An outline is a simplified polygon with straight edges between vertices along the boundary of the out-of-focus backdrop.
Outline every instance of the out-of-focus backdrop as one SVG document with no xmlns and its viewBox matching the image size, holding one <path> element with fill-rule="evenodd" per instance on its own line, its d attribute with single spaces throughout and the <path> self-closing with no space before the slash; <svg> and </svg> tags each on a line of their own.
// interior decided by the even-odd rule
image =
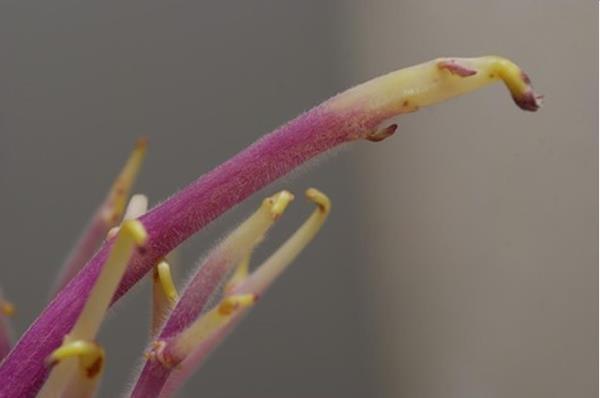
<svg viewBox="0 0 600 398">
<path fill-rule="evenodd" d="M 157 202 L 283 122 L 346 87 L 391 70 L 446 55 L 471 56 L 493 53 L 513 58 L 528 71 L 547 103 L 534 115 L 518 111 L 501 85 L 401 118 L 397 135 L 381 144 L 358 143 L 261 192 L 220 219 L 184 246 L 177 275 L 182 281 L 199 257 L 258 204 L 262 196 L 284 186 L 297 193 L 299 198 L 259 253 L 263 258 L 310 210 L 299 194 L 311 185 L 330 193 L 335 207 L 326 228 L 191 382 L 181 396 L 344 397 L 500 397 L 597 396 L 598 169 L 597 81 L 598 27 L 596 2 L 536 1 L 331 1 L 276 2 L 109 1 L 88 3 L 60 0 L 52 2 L 10 1 L 0 2 L 0 217 L 2 221 L 0 281 L 6 296 L 18 306 L 14 331 L 21 333 L 45 305 L 54 275 L 138 136 L 148 136 L 151 148 L 137 188 Z M 100 396 L 113 397 L 124 391 L 147 341 L 149 292 L 147 280 L 115 309 L 99 337 L 109 356 Z"/>
</svg>

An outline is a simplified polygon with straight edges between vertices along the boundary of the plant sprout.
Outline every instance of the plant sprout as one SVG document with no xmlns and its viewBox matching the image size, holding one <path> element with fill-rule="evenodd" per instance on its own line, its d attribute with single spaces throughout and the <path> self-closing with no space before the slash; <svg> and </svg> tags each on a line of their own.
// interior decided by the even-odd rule
<svg viewBox="0 0 600 398">
<path fill-rule="evenodd" d="M 392 135 L 397 127 L 394 117 L 476 90 L 500 80 L 504 82 L 516 104 L 526 111 L 536 111 L 542 99 L 534 93 L 527 75 L 511 61 L 494 55 L 476 58 L 442 58 L 387 74 L 352 88 L 324 102 L 272 132 L 148 211 L 148 199 L 143 195 L 129 195 L 145 154 L 146 141 L 140 140 L 108 194 L 72 250 L 57 279 L 52 300 L 9 352 L 11 343 L 7 320 L 14 310 L 11 304 L 0 296 L 0 365 L 0 397 L 86 397 L 94 395 L 103 370 L 105 351 L 95 339 L 109 308 L 147 273 L 152 280 L 152 319 L 149 327 L 151 338 L 144 356 L 144 364 L 129 392 L 132 397 L 170 397 L 184 383 L 263 295 L 274 281 L 317 234 L 331 209 L 330 199 L 322 192 L 312 187 L 304 193 L 315 209 L 294 234 L 261 265 L 250 268 L 252 252 L 295 198 L 289 191 L 278 192 L 264 199 L 256 211 L 236 228 L 208 254 L 186 285 L 179 292 L 172 279 L 168 255 L 184 241 L 222 214 L 254 193 L 313 158 L 341 145 L 360 140 L 381 141 Z"/>
</svg>

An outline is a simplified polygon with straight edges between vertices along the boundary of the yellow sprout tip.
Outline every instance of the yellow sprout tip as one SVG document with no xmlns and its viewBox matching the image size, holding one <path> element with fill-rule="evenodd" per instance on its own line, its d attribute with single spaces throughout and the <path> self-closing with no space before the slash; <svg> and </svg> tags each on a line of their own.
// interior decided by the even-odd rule
<svg viewBox="0 0 600 398">
<path fill-rule="evenodd" d="M 156 273 L 157 279 L 162 289 L 164 294 L 170 301 L 174 301 L 178 299 L 178 294 L 174 283 L 172 277 L 169 265 L 164 259 L 157 264 L 156 269 Z"/>
<path fill-rule="evenodd" d="M 53 366 L 62 361 L 68 358 L 77 357 L 80 359 L 80 365 L 86 373 L 88 377 L 92 378 L 101 371 L 104 359 L 104 350 L 98 345 L 92 342 L 81 340 L 75 340 L 64 344 L 52 352 L 46 361 L 48 366 Z"/>
<path fill-rule="evenodd" d="M 331 206 L 331 202 L 327 195 L 318 190 L 314 188 L 309 188 L 305 193 L 306 197 L 311 201 L 315 203 L 322 212 L 326 214 L 330 212 Z"/>
<path fill-rule="evenodd" d="M 129 235 L 138 246 L 143 246 L 146 242 L 148 238 L 148 235 L 143 225 L 140 221 L 136 220 L 126 220 L 122 225 L 120 231 L 125 234 Z"/>
<path fill-rule="evenodd" d="M 437 64 L 440 69 L 447 70 L 450 74 L 465 78 L 481 73 L 487 76 L 490 80 L 501 79 L 509 90 L 516 104 L 521 108 L 528 111 L 535 111 L 541 107 L 543 97 L 534 92 L 529 78 L 525 72 L 517 65 L 511 61 L 503 57 L 497 56 L 487 56 L 482 58 L 471 59 L 447 58 L 438 60 Z"/>
<path fill-rule="evenodd" d="M 141 137 L 137 142 L 126 163 L 121 172 L 115 181 L 112 186 L 103 211 L 103 217 L 106 223 L 110 225 L 116 223 L 124 213 L 130 190 L 141 167 L 147 147 L 147 139 Z"/>
<path fill-rule="evenodd" d="M 271 216 L 276 219 L 283 214 L 287 207 L 294 199 L 294 195 L 288 191 L 284 190 L 272 196 L 265 199 L 263 205 L 268 206 Z"/>
</svg>

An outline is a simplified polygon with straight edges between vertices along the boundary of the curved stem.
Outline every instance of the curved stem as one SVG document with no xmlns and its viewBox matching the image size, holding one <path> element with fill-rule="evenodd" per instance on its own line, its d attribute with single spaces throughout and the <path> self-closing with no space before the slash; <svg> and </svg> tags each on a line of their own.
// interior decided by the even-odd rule
<svg viewBox="0 0 600 398">
<path fill-rule="evenodd" d="M 118 299 L 162 258 L 185 240 L 222 214 L 255 192 L 288 173 L 307 161 L 342 144 L 361 139 L 381 140 L 378 133 L 383 122 L 396 115 L 415 110 L 413 103 L 423 100 L 423 107 L 471 91 L 502 79 L 509 83 L 516 81 L 522 84 L 508 84 L 513 96 L 533 102 L 535 106 L 519 106 L 528 110 L 537 109 L 537 98 L 533 93 L 525 74 L 512 63 L 497 57 L 483 57 L 470 59 L 454 59 L 457 64 L 476 70 L 476 75 L 462 76 L 439 66 L 441 62 L 453 59 L 438 60 L 391 73 L 358 86 L 323 103 L 264 137 L 226 162 L 206 174 L 140 218 L 149 235 L 147 249 L 133 258 L 114 299 Z M 75 322 L 107 256 L 114 239 L 106 241 L 79 273 L 56 296 L 25 333 L 0 366 L 0 396 L 33 397 L 48 374 L 43 360 L 58 346 Z M 483 78 L 486 72 L 503 72 Z"/>
</svg>

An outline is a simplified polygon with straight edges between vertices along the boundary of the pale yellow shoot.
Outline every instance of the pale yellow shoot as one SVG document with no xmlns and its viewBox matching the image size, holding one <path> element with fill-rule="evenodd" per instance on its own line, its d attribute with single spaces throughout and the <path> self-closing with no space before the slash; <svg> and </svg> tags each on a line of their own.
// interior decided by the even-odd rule
<svg viewBox="0 0 600 398">
<path fill-rule="evenodd" d="M 244 257 L 240 263 L 235 270 L 233 274 L 230 278 L 225 285 L 224 290 L 227 293 L 231 292 L 237 285 L 248 277 L 249 271 L 249 267 L 252 255 L 252 251 L 249 251 Z"/>
<path fill-rule="evenodd" d="M 79 361 L 77 368 L 78 375 L 72 378 L 63 395 L 66 397 L 89 397 L 93 396 L 98 382 L 102 373 L 105 355 L 103 349 L 94 343 L 81 340 L 75 340 L 61 347 L 53 352 L 49 358 L 54 364 L 69 358 L 73 358 Z"/>
<path fill-rule="evenodd" d="M 148 199 L 146 195 L 140 194 L 134 194 L 130 199 L 126 209 L 123 217 L 123 221 L 128 220 L 136 219 L 146 213 L 148 209 Z M 112 239 L 118 232 L 121 226 L 116 226 L 111 228 L 107 234 L 107 239 Z"/>
<path fill-rule="evenodd" d="M 171 275 L 170 268 L 169 264 L 165 261 L 162 261 L 156 266 L 158 275 L 158 280 L 163 294 L 170 302 L 174 302 L 178 299 L 178 294 Z"/>
<path fill-rule="evenodd" d="M 321 228 L 329 213 L 331 208 L 330 200 L 325 194 L 313 188 L 306 190 L 306 197 L 317 205 L 316 209 L 304 223 L 288 240 L 246 279 L 241 281 L 231 289 L 231 294 L 248 294 L 252 293 L 261 295 L 265 290 L 285 269 L 312 240 Z"/>
<path fill-rule="evenodd" d="M 104 363 L 104 350 L 99 346 L 92 342 L 81 340 L 74 340 L 64 344 L 53 352 L 47 359 L 48 365 L 54 367 L 50 376 L 42 389 L 38 394 L 38 397 L 56 397 L 60 396 L 71 397 L 88 397 L 93 396 L 102 372 Z"/>
<path fill-rule="evenodd" d="M 236 284 L 247 277 L 251 256 L 254 249 L 264 238 L 264 234 L 272 225 L 284 212 L 289 204 L 294 198 L 293 194 L 285 190 L 263 200 L 260 208 L 248 219 L 235 230 L 226 240 L 223 244 L 224 247 L 235 249 L 235 256 L 232 260 L 239 263 L 230 279 L 225 285 L 224 289 L 226 293 Z"/>
<path fill-rule="evenodd" d="M 49 360 L 54 366 L 38 397 L 55 397 L 60 396 L 67 391 L 92 388 L 89 394 L 93 393 L 96 381 L 80 377 L 85 370 L 85 362 L 77 361 L 68 355 L 78 352 L 85 353 L 90 350 L 107 309 L 132 255 L 136 247 L 144 245 L 147 239 L 147 234 L 141 222 L 134 220 L 129 220 L 124 222 L 116 237 L 106 262 L 103 266 L 97 279 L 75 324 L 69 334 L 65 336 L 63 344 L 50 356 Z"/>
<path fill-rule="evenodd" d="M 75 340 L 65 344 L 61 345 L 58 349 L 54 350 L 47 359 L 47 362 L 50 366 L 68 358 L 77 357 L 81 359 L 85 369 L 92 371 L 95 363 L 100 359 L 104 359 L 104 352 L 102 348 L 95 343 L 82 340 Z"/>
<path fill-rule="evenodd" d="M 107 225 L 113 225 L 117 223 L 123 215 L 127 201 L 129 196 L 129 192 L 141 167 L 146 152 L 147 144 L 147 139 L 139 139 L 135 147 L 119 175 L 113 184 L 103 205 L 101 212 L 101 216 Z"/>
<path fill-rule="evenodd" d="M 133 254 L 136 247 L 143 246 L 147 239 L 147 234 L 143 225 L 138 220 L 127 220 L 122 225 L 113 245 L 112 249 L 107 260 L 102 269 L 99 276 L 94 285 L 83 309 L 75 325 L 69 334 L 70 339 L 77 340 L 75 339 L 93 340 L 105 315 L 107 309 L 127 266 L 129 261 Z"/>
<path fill-rule="evenodd" d="M 151 334 L 154 335 L 158 332 L 166 313 L 173 308 L 178 298 L 178 294 L 171 274 L 170 267 L 166 260 L 162 260 L 153 268 L 153 300 L 152 325 Z"/>
<path fill-rule="evenodd" d="M 247 308 L 255 303 L 257 298 L 254 294 L 237 294 L 226 297 L 214 308 L 203 315 L 191 325 L 177 336 L 170 349 L 170 354 L 175 357 L 182 358 L 186 356 L 217 331 L 227 324 L 232 317 L 241 310 Z"/>
<path fill-rule="evenodd" d="M 235 264 L 239 263 L 261 241 L 268 230 L 283 213 L 294 197 L 289 191 L 282 191 L 274 195 L 264 199 L 259 209 L 240 225 L 220 244 L 216 250 Z"/>
<path fill-rule="evenodd" d="M 377 112 L 392 115 L 414 111 L 478 89 L 500 80 L 504 82 L 519 106 L 527 110 L 536 110 L 540 104 L 540 98 L 535 96 L 525 73 L 515 64 L 509 60 L 498 56 L 486 56 L 477 58 L 443 58 L 395 71 L 357 86 L 333 98 L 328 104 L 332 109 L 343 110 L 359 105 L 362 112 Z"/>
</svg>

